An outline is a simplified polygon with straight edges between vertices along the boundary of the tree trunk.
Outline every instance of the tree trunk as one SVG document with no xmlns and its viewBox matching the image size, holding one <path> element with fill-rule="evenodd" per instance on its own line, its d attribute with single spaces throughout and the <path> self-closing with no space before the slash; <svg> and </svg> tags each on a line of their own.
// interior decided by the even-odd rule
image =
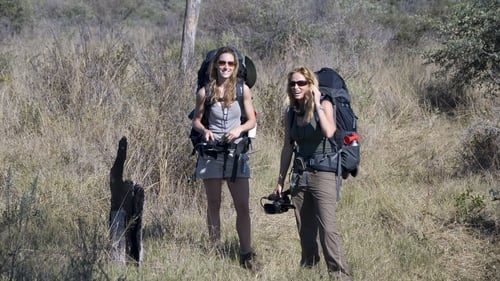
<svg viewBox="0 0 500 281">
<path fill-rule="evenodd" d="M 192 64 L 193 62 L 194 51 L 195 41 L 197 26 L 201 4 L 201 0 L 186 0 L 186 5 L 183 31 L 181 51 L 181 61 L 180 63 L 181 73 L 185 73 Z"/>
</svg>

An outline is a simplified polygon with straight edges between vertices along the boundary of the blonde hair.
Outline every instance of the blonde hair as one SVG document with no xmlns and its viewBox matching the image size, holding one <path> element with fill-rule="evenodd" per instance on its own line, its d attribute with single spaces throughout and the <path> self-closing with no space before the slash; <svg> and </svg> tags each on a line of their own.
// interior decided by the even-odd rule
<svg viewBox="0 0 500 281">
<path fill-rule="evenodd" d="M 308 83 L 309 86 L 308 91 L 305 92 L 304 103 L 304 109 L 305 111 L 304 120 L 306 123 L 310 122 L 313 116 L 314 110 L 314 99 L 310 85 L 314 85 L 318 86 L 318 82 L 316 77 L 313 71 L 306 67 L 302 67 L 294 68 L 294 70 L 288 73 L 287 80 L 287 91 L 289 104 L 288 105 L 291 109 L 297 112 L 301 110 L 298 102 L 295 98 L 291 88 L 288 84 L 291 80 L 292 74 L 299 73 L 303 75 Z"/>
<path fill-rule="evenodd" d="M 239 67 L 238 58 L 234 50 L 230 47 L 220 47 L 217 51 L 209 65 L 210 72 L 209 73 L 209 89 L 213 94 L 211 98 L 213 103 L 217 101 L 219 97 L 217 90 L 217 85 L 218 71 L 217 66 L 219 59 L 222 54 L 229 53 L 233 55 L 235 66 L 232 75 L 226 83 L 225 86 L 223 100 L 225 105 L 231 104 L 231 102 L 235 100 L 236 92 L 237 76 Z"/>
</svg>

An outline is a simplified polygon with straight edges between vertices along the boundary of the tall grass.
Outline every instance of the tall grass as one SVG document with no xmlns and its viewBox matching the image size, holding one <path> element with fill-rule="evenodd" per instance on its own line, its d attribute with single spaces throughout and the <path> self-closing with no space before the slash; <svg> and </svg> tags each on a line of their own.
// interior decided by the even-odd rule
<svg viewBox="0 0 500 281">
<path fill-rule="evenodd" d="M 332 37 L 307 37 L 310 43 L 292 47 L 272 45 L 287 52 L 260 53 L 235 32 L 215 39 L 201 36 L 197 48 L 234 42 L 256 62 L 259 80 L 252 90 L 259 120 L 258 135 L 251 153 L 251 207 L 253 246 L 263 267 L 257 277 L 239 267 L 235 215 L 227 188 L 223 192 L 222 219 L 223 255 L 217 255 L 209 245 L 206 228 L 204 191 L 200 181 L 189 181 L 196 162 L 187 137 L 190 127 L 187 115 L 194 104 L 195 65 L 190 73 L 178 73 L 179 36 L 156 26 L 135 24 L 116 27 L 94 26 L 61 28 L 50 21 L 40 22 L 35 31 L 6 38 L 0 46 L 1 69 L 0 94 L 0 280 L 324 280 L 327 270 L 322 262 L 318 268 L 307 270 L 299 268 L 300 249 L 293 212 L 265 216 L 258 200 L 274 190 L 282 141 L 282 119 L 285 100 L 285 74 L 300 63 L 316 68 L 326 65 L 336 67 L 345 77 L 353 97 L 353 106 L 359 117 L 363 161 L 359 175 L 344 181 L 337 211 L 340 233 L 354 280 L 493 280 L 500 277 L 500 247 L 498 243 L 500 205 L 483 197 L 492 188 L 498 188 L 498 167 L 482 173 L 462 174 L 464 134 L 473 122 L 498 108 L 498 101 L 474 101 L 485 111 L 459 107 L 451 117 L 421 101 L 427 86 L 432 80 L 431 69 L 412 54 L 388 52 L 382 47 L 387 31 L 368 26 L 373 20 L 355 25 L 340 16 Z M 144 186 L 146 194 L 144 216 L 144 261 L 141 267 L 118 267 L 109 260 L 108 217 L 110 198 L 108 175 L 121 135 L 129 138 L 129 152 L 124 175 Z M 362 0 L 349 5 L 341 1 L 335 7 L 360 18 L 371 15 Z M 343 32 L 357 30 L 357 41 L 349 36 L 342 47 L 331 45 Z M 475 197 L 483 201 L 484 207 L 479 209 L 469 203 Z M 259 10 L 259 19 L 271 19 L 271 11 Z M 365 40 L 367 35 L 376 35 L 377 41 Z M 280 18 L 290 11 L 279 10 Z M 289 26 L 278 26 L 293 33 Z"/>
</svg>

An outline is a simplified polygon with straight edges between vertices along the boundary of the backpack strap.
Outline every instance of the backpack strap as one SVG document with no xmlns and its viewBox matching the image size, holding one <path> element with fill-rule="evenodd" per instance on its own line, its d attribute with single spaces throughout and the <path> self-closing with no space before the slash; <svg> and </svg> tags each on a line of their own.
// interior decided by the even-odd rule
<svg viewBox="0 0 500 281">
<path fill-rule="evenodd" d="M 238 79 L 238 81 L 236 85 L 236 97 L 239 103 L 239 104 L 241 111 L 241 118 L 242 124 L 245 120 L 246 122 L 246 113 L 244 109 L 244 82 L 242 79 Z"/>
<path fill-rule="evenodd" d="M 240 123 L 242 124 L 247 121 L 247 118 L 244 103 L 244 87 L 245 81 L 242 79 L 238 79 L 238 81 L 236 85 L 236 97 L 238 101 L 240 108 L 241 112 Z M 251 142 L 250 138 L 248 138 L 248 132 L 244 132 L 246 133 L 243 133 L 243 137 L 248 139 L 248 147 L 251 148 Z"/>
<path fill-rule="evenodd" d="M 209 86 L 207 85 L 209 84 L 205 85 L 205 94 L 204 107 L 204 111 L 201 122 L 207 129 L 208 127 L 208 123 L 210 112 L 211 107 L 213 104 L 212 99 L 213 93 L 211 92 Z"/>
<path fill-rule="evenodd" d="M 337 170 L 336 191 L 337 194 L 336 199 L 338 202 L 340 199 L 340 193 L 342 182 L 342 163 L 341 159 L 342 151 L 342 147 L 339 147 L 335 140 L 335 135 L 330 138 L 323 137 L 323 153 L 325 153 L 326 143 L 327 139 L 330 144 L 330 145 L 333 151 L 334 150 L 337 155 Z M 337 117 L 337 110 L 336 105 L 329 96 L 325 99 L 329 99 L 333 106 L 333 109 L 334 121 L 336 125 Z M 315 115 L 316 117 L 316 112 Z M 318 118 L 319 120 L 319 115 Z"/>
<path fill-rule="evenodd" d="M 233 182 L 235 181 L 238 169 L 238 164 L 240 155 L 243 151 L 247 151 L 251 145 L 250 140 L 247 135 L 247 132 L 242 137 L 245 139 L 241 141 L 247 143 L 244 148 L 238 145 L 237 144 L 237 148 L 234 152 L 233 159 L 234 160 L 232 170 L 230 181 Z M 241 113 L 240 122 L 242 123 L 246 121 L 246 112 L 244 106 L 244 83 L 243 79 L 238 79 L 236 86 L 236 97 L 238 101 L 240 107 Z"/>
<path fill-rule="evenodd" d="M 323 137 L 323 153 L 327 152 L 326 151 L 326 141 L 328 140 L 332 149 L 337 155 L 337 170 L 336 191 L 337 195 L 335 200 L 339 201 L 340 199 L 340 191 L 342 183 L 342 163 L 341 158 L 342 152 L 342 148 L 338 146 L 335 140 L 335 136 L 334 136 L 330 138 Z M 335 125 L 336 123 L 337 116 L 336 111 L 336 106 L 337 106 L 330 98 L 326 98 L 331 101 L 333 106 L 334 119 Z M 315 111 L 314 114 L 315 118 L 319 125 L 319 117 Z"/>
<path fill-rule="evenodd" d="M 290 140 L 289 138 L 290 143 L 293 147 L 293 151 L 294 153 L 297 152 L 296 149 L 295 140 L 293 140 L 290 133 L 292 128 L 295 116 L 294 110 L 288 106 L 287 113 L 288 119 L 287 117 L 288 122 L 287 127 L 288 125 Z"/>
</svg>

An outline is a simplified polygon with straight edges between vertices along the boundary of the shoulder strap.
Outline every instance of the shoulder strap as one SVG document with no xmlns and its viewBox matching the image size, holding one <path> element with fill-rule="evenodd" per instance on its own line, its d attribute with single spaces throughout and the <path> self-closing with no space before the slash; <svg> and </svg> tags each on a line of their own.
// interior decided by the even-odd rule
<svg viewBox="0 0 500 281">
<path fill-rule="evenodd" d="M 287 127 L 288 125 L 290 140 L 290 142 L 295 148 L 294 143 L 295 142 L 292 138 L 291 135 L 291 131 L 293 124 L 295 115 L 294 110 L 289 107 L 287 110 L 288 119 L 287 117 L 288 122 Z"/>
<path fill-rule="evenodd" d="M 201 122 L 207 129 L 209 125 L 209 117 L 212 104 L 213 106 L 212 97 L 212 93 L 208 85 L 205 85 L 205 93 L 204 108 L 204 112 L 202 117 Z"/>
<path fill-rule="evenodd" d="M 236 85 L 236 97 L 238 101 L 241 111 L 241 121 L 246 120 L 246 112 L 244 108 L 244 86 L 244 82 L 242 79 L 238 79 L 238 81 Z"/>
<path fill-rule="evenodd" d="M 244 81 L 242 79 L 238 79 L 238 81 L 236 85 L 236 92 L 237 98 L 242 100 L 243 99 L 244 87 Z"/>
<path fill-rule="evenodd" d="M 210 106 L 213 104 L 212 99 L 212 95 L 213 95 L 210 89 L 208 84 L 206 85 L 205 86 L 205 102 L 204 100 L 205 107 Z"/>
<path fill-rule="evenodd" d="M 288 126 L 289 130 L 291 130 L 295 115 L 293 110 L 290 108 L 287 109 L 288 119 Z"/>
</svg>

